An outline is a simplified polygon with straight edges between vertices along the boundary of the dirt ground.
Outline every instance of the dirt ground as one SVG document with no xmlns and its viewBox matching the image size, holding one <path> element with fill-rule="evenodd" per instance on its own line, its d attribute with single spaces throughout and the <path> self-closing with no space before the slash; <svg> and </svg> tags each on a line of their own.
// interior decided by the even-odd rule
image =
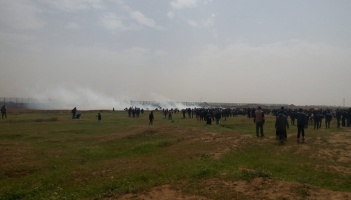
<svg viewBox="0 0 351 200">
<path fill-rule="evenodd" d="M 217 180 L 212 180 L 207 183 L 206 189 L 215 191 L 218 186 L 222 187 L 224 185 L 230 188 L 231 192 L 236 192 L 242 196 L 237 199 L 243 198 L 256 200 L 263 199 L 269 199 L 276 200 L 274 199 L 297 200 L 304 199 L 308 200 L 312 199 L 325 200 L 346 200 L 351 199 L 351 193 L 341 192 L 337 192 L 318 188 L 313 186 L 309 186 L 304 184 L 260 178 L 257 178 L 250 181 L 239 181 L 229 182 Z M 161 200 L 208 200 L 205 196 L 188 195 L 179 190 L 173 189 L 168 185 L 165 185 L 156 187 L 145 193 L 141 194 L 128 194 L 118 199 L 125 200 L 152 200 L 156 199 Z"/>
<path fill-rule="evenodd" d="M 251 180 L 246 180 L 232 181 L 217 179 L 204 180 L 202 189 L 203 193 L 216 193 L 226 191 L 232 194 L 237 194 L 237 199 L 265 199 L 298 200 L 302 199 L 311 200 L 351 200 L 351 192 L 343 192 L 333 191 L 311 185 L 302 184 L 302 183 L 277 180 L 266 178 L 255 178 Z M 124 137 L 137 137 L 142 134 L 173 134 L 178 136 L 180 141 L 178 145 L 190 144 L 196 142 L 211 143 L 211 149 L 197 149 L 199 155 L 204 154 L 211 156 L 214 159 L 220 159 L 222 155 L 233 150 L 239 149 L 244 145 L 250 145 L 258 142 L 263 143 L 275 142 L 273 136 L 259 140 L 251 135 L 237 133 L 232 133 L 228 135 L 219 134 L 215 132 L 205 132 L 190 128 L 174 129 L 174 127 L 160 127 L 154 128 L 141 129 L 126 135 L 114 135 L 110 137 L 93 138 L 99 142 L 104 142 L 107 140 L 115 140 Z M 344 163 L 344 166 L 336 165 L 327 165 L 328 169 L 323 166 L 316 166 L 316 168 L 322 168 L 325 170 L 336 171 L 342 174 L 351 175 L 351 167 L 347 167 L 351 162 L 351 130 L 344 132 L 336 133 L 326 138 L 321 136 L 312 140 L 306 139 L 306 145 L 300 145 L 298 151 L 304 152 L 306 151 L 310 152 L 310 156 L 330 160 L 335 160 L 335 163 Z M 175 188 L 170 185 L 161 185 L 144 192 L 127 194 L 113 198 L 108 199 L 135 200 L 206 200 L 210 199 L 204 195 L 196 195 L 187 193 L 179 187 Z M 25 147 L 19 148 L 15 151 L 9 151 L 3 144 L 4 152 L 14 152 L 14 155 L 9 156 L 2 154 L 15 160 L 11 162 L 22 162 L 26 151 Z M 32 171 L 16 171 L 11 173 L 5 173 L 6 176 L 11 177 L 25 176 Z M 294 137 L 291 137 L 291 145 L 282 146 L 282 151 L 288 150 L 292 146 L 297 145 Z M 324 147 L 311 151 L 312 145 L 321 145 Z M 189 151 L 179 152 L 179 153 L 186 156 Z"/>
<path fill-rule="evenodd" d="M 251 180 L 227 181 L 218 179 L 208 180 L 202 184 L 205 186 L 201 190 L 215 193 L 221 191 L 225 188 L 227 192 L 238 194 L 237 199 L 251 199 L 256 200 L 260 199 L 303 200 L 312 200 L 316 199 L 321 200 L 347 200 L 351 199 L 351 192 L 343 192 L 333 191 L 313 186 L 300 183 L 276 180 L 268 178 L 255 178 Z M 351 131 L 347 132 L 337 133 L 325 140 L 320 137 L 313 141 L 308 142 L 320 145 L 325 145 L 323 149 L 313 152 L 310 156 L 316 156 L 320 158 L 333 159 L 339 162 L 351 163 L 351 135 Z M 206 152 L 215 159 L 219 159 L 222 155 L 231 150 L 238 148 L 242 145 L 257 141 L 251 136 L 240 134 L 229 137 L 221 137 L 214 133 L 201 133 L 201 136 L 195 134 L 191 137 L 186 138 L 185 142 L 191 142 L 194 140 L 205 142 L 220 142 L 222 146 L 214 146 L 211 152 Z M 115 199 L 128 200 L 151 200 L 155 199 L 162 200 L 208 200 L 206 196 L 188 194 L 181 190 L 174 188 L 169 185 L 162 185 L 153 188 L 149 191 L 137 194 L 128 194 Z M 329 166 L 330 170 L 334 170 L 346 174 L 351 174 L 351 168 L 336 166 Z M 302 145 L 299 151 L 309 151 L 309 145 Z M 274 141 L 273 137 L 262 140 L 260 142 Z M 289 148 L 288 144 L 282 148 Z"/>
</svg>

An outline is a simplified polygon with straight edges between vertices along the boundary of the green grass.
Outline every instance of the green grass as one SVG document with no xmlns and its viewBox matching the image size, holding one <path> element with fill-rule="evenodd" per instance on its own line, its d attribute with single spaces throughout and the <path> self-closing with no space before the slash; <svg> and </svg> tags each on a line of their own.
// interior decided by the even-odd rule
<svg viewBox="0 0 351 200">
<path fill-rule="evenodd" d="M 126 112 L 102 111 L 102 125 L 97 124 L 97 111 L 82 111 L 82 119 L 71 120 L 69 111 L 18 111 L 8 114 L 8 119 L 0 121 L 0 199 L 100 199 L 120 196 L 124 194 L 141 192 L 160 185 L 169 184 L 175 186 L 183 183 L 187 193 L 201 194 L 200 189 L 204 180 L 219 179 L 231 181 L 244 180 L 251 180 L 258 177 L 296 182 L 312 185 L 331 190 L 351 192 L 351 176 L 339 171 L 331 170 L 328 166 L 341 166 L 350 171 L 350 163 L 332 160 L 328 157 L 310 156 L 324 149 L 332 150 L 339 153 L 349 149 L 347 145 L 335 145 L 328 140 L 333 134 L 350 130 L 336 128 L 316 130 L 310 128 L 306 130 L 307 143 L 298 145 L 295 140 L 296 127 L 292 126 L 288 132 L 289 136 L 287 144 L 281 146 L 274 139 L 274 117 L 267 117 L 265 128 L 266 139 L 255 138 L 255 126 L 251 119 L 241 116 L 231 117 L 217 125 L 206 125 L 204 121 L 198 121 L 194 118 L 183 119 L 181 114 L 174 114 L 172 120 L 163 119 L 162 113 L 155 112 L 154 125 L 148 126 L 147 112 L 139 118 L 128 118 Z M 221 192 L 211 194 L 212 198 L 231 199 L 235 196 L 244 199 L 245 195 L 234 193 L 223 197 Z M 214 151 L 226 148 L 230 148 L 218 158 L 213 157 Z M 234 146 L 236 138 L 245 138 Z M 304 195 L 309 192 L 301 189 L 297 191 Z M 228 188 L 222 188 L 224 193 Z"/>
</svg>

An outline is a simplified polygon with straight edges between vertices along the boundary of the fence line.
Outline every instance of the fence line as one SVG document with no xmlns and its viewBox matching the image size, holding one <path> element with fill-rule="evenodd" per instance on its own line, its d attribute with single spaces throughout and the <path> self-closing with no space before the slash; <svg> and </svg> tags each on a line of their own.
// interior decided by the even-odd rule
<svg viewBox="0 0 351 200">
<path fill-rule="evenodd" d="M 9 97 L 0 97 L 0 103 L 4 104 L 5 103 L 11 103 L 22 104 L 26 104 L 37 103 L 38 101 L 36 99 L 32 98 L 25 98 Z"/>
</svg>

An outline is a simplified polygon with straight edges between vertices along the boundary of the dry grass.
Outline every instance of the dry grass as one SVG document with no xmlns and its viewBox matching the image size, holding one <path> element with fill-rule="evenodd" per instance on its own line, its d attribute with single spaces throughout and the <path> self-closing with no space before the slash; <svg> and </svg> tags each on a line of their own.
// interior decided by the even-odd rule
<svg viewBox="0 0 351 200">
<path fill-rule="evenodd" d="M 351 159 L 350 154 L 351 132 L 348 128 L 338 129 L 306 130 L 306 143 L 300 144 L 295 142 L 296 127 L 291 127 L 287 144 L 281 145 L 275 139 L 273 125 L 274 117 L 269 117 L 265 126 L 266 138 L 255 138 L 254 127 L 251 120 L 241 116 L 229 118 L 220 125 L 208 125 L 195 119 L 182 119 L 181 114 L 173 116 L 173 120 L 163 119 L 161 113 L 155 113 L 155 124 L 149 127 L 146 113 L 138 119 L 127 117 L 127 113 L 103 111 L 103 125 L 97 126 L 96 111 L 82 112 L 82 120 L 72 120 L 68 111 L 39 111 L 17 110 L 8 114 L 9 118 L 0 122 L 0 185 L 0 199 L 167 199 L 347 199 L 351 199 Z"/>
</svg>

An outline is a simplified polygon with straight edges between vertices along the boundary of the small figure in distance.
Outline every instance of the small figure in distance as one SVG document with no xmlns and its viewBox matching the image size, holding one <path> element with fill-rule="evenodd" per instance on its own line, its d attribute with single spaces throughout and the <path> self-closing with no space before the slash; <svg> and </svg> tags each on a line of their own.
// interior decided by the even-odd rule
<svg viewBox="0 0 351 200">
<path fill-rule="evenodd" d="M 349 108 L 346 114 L 346 125 L 347 127 L 351 127 L 351 108 Z"/>
<path fill-rule="evenodd" d="M 154 116 L 153 112 L 152 110 L 149 114 L 149 125 L 152 125 L 153 124 Z"/>
<path fill-rule="evenodd" d="M 6 107 L 4 104 L 1 109 L 2 119 L 7 118 L 7 114 L 6 111 L 7 113 Z"/>
<path fill-rule="evenodd" d="M 206 124 L 207 124 L 211 125 L 212 123 L 212 116 L 209 110 L 206 115 Z"/>
<path fill-rule="evenodd" d="M 221 114 L 219 110 L 217 110 L 215 114 L 216 123 L 217 125 L 220 124 Z"/>
<path fill-rule="evenodd" d="M 98 120 L 98 125 L 102 125 L 102 116 L 100 112 L 99 112 L 97 116 Z"/>
<path fill-rule="evenodd" d="M 75 119 L 76 117 L 77 109 L 75 106 L 71 111 L 72 115 L 72 119 Z"/>
<path fill-rule="evenodd" d="M 333 117 L 331 112 L 328 108 L 325 114 L 325 128 L 330 128 L 330 123 Z"/>
</svg>

